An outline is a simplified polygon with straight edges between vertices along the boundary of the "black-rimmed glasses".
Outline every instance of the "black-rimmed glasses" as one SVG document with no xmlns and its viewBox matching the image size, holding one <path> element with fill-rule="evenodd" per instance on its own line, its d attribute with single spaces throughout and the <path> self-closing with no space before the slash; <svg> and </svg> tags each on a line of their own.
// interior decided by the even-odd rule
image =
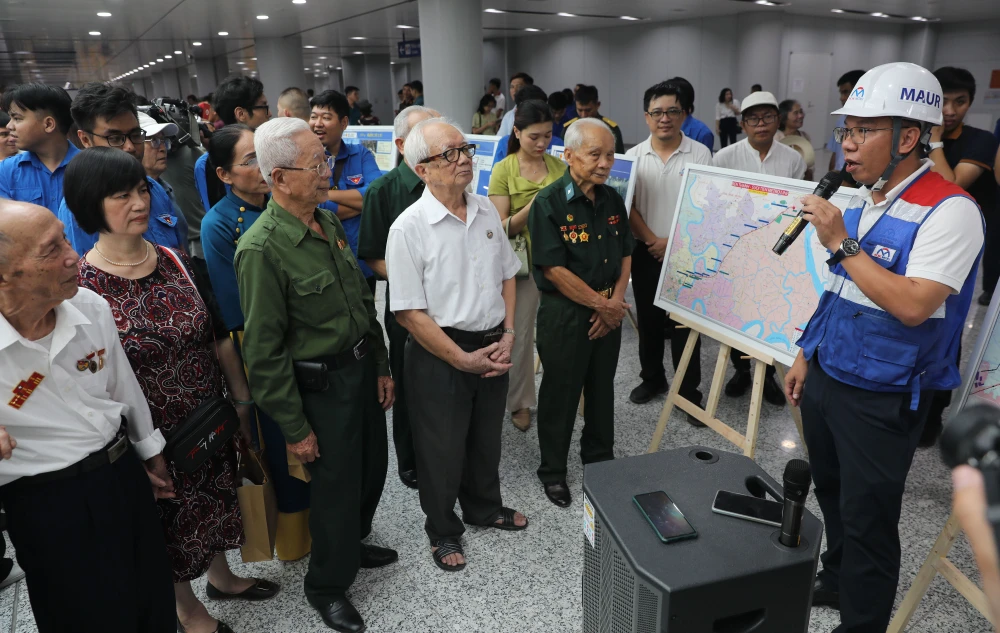
<svg viewBox="0 0 1000 633">
<path fill-rule="evenodd" d="M 868 128 L 857 126 L 852 128 L 842 127 L 835 127 L 833 131 L 835 143 L 841 143 L 849 137 L 855 144 L 860 145 L 864 143 L 868 132 L 887 130 L 891 130 L 893 128 Z"/>
<path fill-rule="evenodd" d="M 105 139 L 109 146 L 114 147 L 123 147 L 127 138 L 134 146 L 144 142 L 146 137 L 146 132 L 143 130 L 137 130 L 126 134 L 117 133 L 108 135 L 102 135 L 88 130 L 87 133 Z"/>
<path fill-rule="evenodd" d="M 678 108 L 669 108 L 665 110 L 659 109 L 647 112 L 645 113 L 654 120 L 658 121 L 665 116 L 673 119 L 677 119 L 682 115 L 683 111 Z"/>
<path fill-rule="evenodd" d="M 778 120 L 778 114 L 770 113 L 762 116 L 756 115 L 747 116 L 743 117 L 743 122 L 744 122 L 751 126 L 756 126 L 762 123 L 770 125 Z"/>
<path fill-rule="evenodd" d="M 456 163 L 460 158 L 461 154 L 465 154 L 469 158 L 475 157 L 477 146 L 476 144 L 468 144 L 463 146 L 449 149 L 439 154 L 428 157 L 420 161 L 420 164 L 428 163 L 440 158 L 450 163 Z"/>
</svg>

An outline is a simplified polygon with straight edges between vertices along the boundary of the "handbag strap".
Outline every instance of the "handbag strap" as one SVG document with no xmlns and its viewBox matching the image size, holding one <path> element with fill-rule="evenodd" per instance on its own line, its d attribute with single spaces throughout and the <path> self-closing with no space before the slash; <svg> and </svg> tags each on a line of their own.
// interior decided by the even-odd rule
<svg viewBox="0 0 1000 633">
<path fill-rule="evenodd" d="M 180 257 L 173 249 L 164 246 L 160 246 L 161 250 L 173 261 L 176 266 L 194 288 L 197 293 L 198 291 L 197 286 L 189 272 L 183 263 Z"/>
</svg>

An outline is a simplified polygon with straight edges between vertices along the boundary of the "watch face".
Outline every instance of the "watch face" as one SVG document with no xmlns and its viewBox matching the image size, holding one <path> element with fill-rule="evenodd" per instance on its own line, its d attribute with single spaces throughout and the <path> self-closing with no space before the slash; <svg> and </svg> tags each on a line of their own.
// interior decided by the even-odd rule
<svg viewBox="0 0 1000 633">
<path fill-rule="evenodd" d="M 841 247 L 844 251 L 847 256 L 852 256 L 858 254 L 860 251 L 860 245 L 856 240 L 848 238 L 842 242 Z"/>
</svg>

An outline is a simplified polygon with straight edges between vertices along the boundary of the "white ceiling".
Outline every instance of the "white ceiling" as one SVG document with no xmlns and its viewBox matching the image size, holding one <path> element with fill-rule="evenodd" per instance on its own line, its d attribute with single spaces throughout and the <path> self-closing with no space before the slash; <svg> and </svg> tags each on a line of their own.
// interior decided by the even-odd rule
<svg viewBox="0 0 1000 633">
<path fill-rule="evenodd" d="M 419 29 L 399 30 L 397 24 L 418 26 L 417 0 L 308 0 L 303 4 L 293 4 L 292 0 L 0 0 L 0 85 L 35 80 L 57 83 L 110 79 L 161 58 L 165 60 L 142 72 L 188 65 L 197 57 L 227 56 L 230 69 L 254 71 L 254 37 L 281 37 L 300 34 L 304 45 L 314 47 L 303 51 L 306 67 L 325 57 L 324 66 L 353 51 L 394 55 L 399 39 L 419 39 Z M 483 37 L 544 37 L 546 33 L 618 27 L 631 23 L 620 18 L 622 14 L 658 22 L 760 11 L 813 15 L 827 19 L 845 19 L 830 12 L 836 8 L 859 11 L 880 11 L 891 15 L 933 17 L 945 22 L 1000 19 L 1000 0 L 950 0 L 945 7 L 945 0 L 879 0 L 877 6 L 870 0 L 790 0 L 786 6 L 768 7 L 740 0 L 481 0 L 483 9 L 496 9 L 510 12 L 483 14 Z M 97 17 L 98 11 L 111 13 L 111 17 Z M 576 17 L 554 15 L 559 12 L 570 13 Z"/>
</svg>

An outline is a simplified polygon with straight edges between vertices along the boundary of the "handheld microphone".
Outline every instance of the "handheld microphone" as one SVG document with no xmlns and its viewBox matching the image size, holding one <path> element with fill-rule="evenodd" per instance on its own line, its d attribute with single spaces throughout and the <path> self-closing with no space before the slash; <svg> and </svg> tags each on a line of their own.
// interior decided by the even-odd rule
<svg viewBox="0 0 1000 633">
<path fill-rule="evenodd" d="M 799 547 L 801 534 L 801 525 L 805 502 L 811 482 L 811 476 L 808 462 L 800 459 L 793 459 L 787 463 L 783 476 L 784 492 L 784 503 L 781 530 L 779 541 L 782 545 L 789 547 Z"/>
<path fill-rule="evenodd" d="M 803 213 L 801 209 L 780 237 L 772 250 L 777 255 L 781 256 L 798 237 L 808 224 L 803 217 Z M 843 181 L 846 172 L 829 171 L 820 181 L 812 194 L 828 200 L 838 189 Z"/>
</svg>

